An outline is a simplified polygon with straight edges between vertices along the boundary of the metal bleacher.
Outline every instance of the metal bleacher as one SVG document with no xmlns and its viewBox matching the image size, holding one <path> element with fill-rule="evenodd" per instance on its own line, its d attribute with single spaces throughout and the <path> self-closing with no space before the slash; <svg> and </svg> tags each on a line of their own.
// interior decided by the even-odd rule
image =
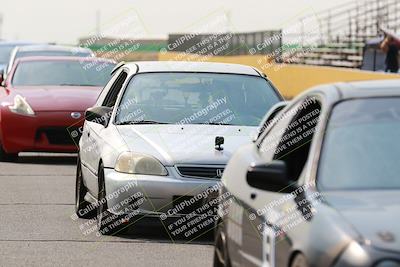
<svg viewBox="0 0 400 267">
<path fill-rule="evenodd" d="M 283 29 L 283 46 L 282 61 L 288 63 L 355 68 L 359 68 L 362 62 L 363 56 L 363 49 L 367 40 L 378 37 L 382 35 L 381 29 L 384 28 L 396 32 L 400 29 L 400 0 L 361 0 L 350 2 L 300 19 L 297 26 L 291 26 L 291 29 Z"/>
</svg>

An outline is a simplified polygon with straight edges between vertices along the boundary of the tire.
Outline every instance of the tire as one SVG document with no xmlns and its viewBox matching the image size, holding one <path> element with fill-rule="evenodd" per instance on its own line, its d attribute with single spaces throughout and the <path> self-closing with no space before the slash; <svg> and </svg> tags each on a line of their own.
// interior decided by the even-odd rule
<svg viewBox="0 0 400 267">
<path fill-rule="evenodd" d="M 123 229 L 123 225 L 121 219 L 118 215 L 113 214 L 108 211 L 108 206 L 106 196 L 106 192 L 104 176 L 104 169 L 101 163 L 99 167 L 98 178 L 98 196 L 97 201 L 98 199 L 97 212 L 97 228 L 99 233 L 103 235 L 114 235 L 118 233 Z"/>
<path fill-rule="evenodd" d="M 16 153 L 8 153 L 6 152 L 0 142 L 0 162 L 15 162 L 18 158 L 18 154 Z"/>
<path fill-rule="evenodd" d="M 301 253 L 298 253 L 293 259 L 291 265 L 289 266 L 294 267 L 309 267 L 309 265 L 308 265 L 306 257 Z"/>
<path fill-rule="evenodd" d="M 215 238 L 214 251 L 214 255 L 213 266 L 216 267 L 231 267 L 230 257 L 229 256 L 227 248 L 226 240 L 226 236 L 224 231 L 223 222 L 218 224 L 216 233 Z"/>
<path fill-rule="evenodd" d="M 96 217 L 97 211 L 94 205 L 84 199 L 85 196 L 88 191 L 83 182 L 81 161 L 78 155 L 77 164 L 76 178 L 75 197 L 75 211 L 78 217 L 80 218 L 87 219 L 91 219 L 95 217 Z"/>
</svg>

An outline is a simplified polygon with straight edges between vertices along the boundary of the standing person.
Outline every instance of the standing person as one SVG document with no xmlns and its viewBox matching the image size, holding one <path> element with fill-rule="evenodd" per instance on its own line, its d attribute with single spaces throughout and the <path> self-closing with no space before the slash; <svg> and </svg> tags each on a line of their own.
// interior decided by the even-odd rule
<svg viewBox="0 0 400 267">
<path fill-rule="evenodd" d="M 399 62 L 398 55 L 400 47 L 400 46 L 399 42 L 395 40 L 392 36 L 388 35 L 387 35 L 381 44 L 380 47 L 386 54 L 386 61 L 385 59 L 386 67 L 386 72 L 397 73 L 399 70 Z"/>
</svg>

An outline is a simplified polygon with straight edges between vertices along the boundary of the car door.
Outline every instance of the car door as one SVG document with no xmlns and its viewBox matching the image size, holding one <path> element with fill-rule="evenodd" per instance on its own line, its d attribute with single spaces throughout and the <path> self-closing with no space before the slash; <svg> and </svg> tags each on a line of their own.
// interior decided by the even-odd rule
<svg viewBox="0 0 400 267">
<path fill-rule="evenodd" d="M 87 172 L 83 172 L 85 179 L 85 183 L 89 191 L 92 195 L 96 196 L 98 191 L 98 186 L 97 175 L 100 159 L 101 151 L 104 141 L 101 136 L 101 132 L 105 130 L 105 127 L 101 124 L 90 121 L 85 121 L 85 125 L 83 135 L 84 137 L 81 149 L 81 161 Z M 116 77 L 106 85 L 111 87 L 107 90 L 107 86 L 101 94 L 95 106 L 104 106 L 113 108 L 117 101 L 120 92 L 127 79 L 128 74 L 126 70 L 122 69 L 114 75 Z"/>
<path fill-rule="evenodd" d="M 249 193 L 251 189 L 247 184 L 245 178 L 247 170 L 251 163 L 256 162 L 261 160 L 258 153 L 254 153 L 254 149 L 258 149 L 255 144 L 265 130 L 267 130 L 266 125 L 270 125 L 267 122 L 272 120 L 279 112 L 282 109 L 283 103 L 282 103 L 273 107 L 266 115 L 262 121 L 260 128 L 260 132 L 257 134 L 258 138 L 251 143 L 247 145 L 240 147 L 237 153 L 234 153 L 229 163 L 224 171 L 223 180 L 225 188 L 233 197 L 229 200 L 230 204 L 222 208 L 227 212 L 223 212 L 224 216 L 224 226 L 227 240 L 229 255 L 232 266 L 242 266 L 242 257 L 248 257 L 245 255 L 243 242 L 244 232 L 254 231 L 254 228 L 250 229 L 245 229 L 257 224 L 256 223 L 243 225 L 243 222 L 247 222 L 249 216 L 248 205 L 251 204 L 247 198 L 251 197 Z"/>
<path fill-rule="evenodd" d="M 88 188 L 89 192 L 93 193 L 94 189 L 94 182 L 96 178 L 96 173 L 94 169 L 89 168 L 89 158 L 93 152 L 93 145 L 92 141 L 90 137 L 90 132 L 89 128 L 92 123 L 85 120 L 81 136 L 79 143 L 79 157 L 81 162 L 83 178 L 86 187 Z M 105 99 L 111 88 L 118 76 L 118 72 L 112 76 L 101 92 L 94 106 L 101 106 Z"/>
<path fill-rule="evenodd" d="M 273 248 L 273 236 L 267 229 L 262 215 L 259 215 L 258 207 L 267 205 L 268 202 L 264 203 L 260 201 L 260 191 L 252 188 L 246 184 L 248 188 L 247 194 L 242 197 L 243 212 L 242 219 L 242 239 L 241 258 L 242 266 L 262 266 L 264 262 L 266 267 L 273 266 Z M 249 159 L 252 162 L 247 162 L 246 170 L 250 165 L 272 160 L 276 151 L 279 141 L 293 118 L 293 111 L 297 109 L 300 104 L 295 104 L 288 108 L 285 112 L 281 113 L 272 127 L 266 130 L 266 134 L 261 135 L 259 139 L 255 143 L 251 151 L 252 155 Z M 266 198 L 272 200 L 280 194 L 272 193 Z M 267 254 L 264 252 L 266 241 L 270 244 Z M 269 235 L 262 235 L 263 230 Z M 242 179 L 247 180 L 244 176 Z M 265 201 L 265 196 L 262 201 Z"/>
<path fill-rule="evenodd" d="M 279 219 L 279 224 L 275 223 L 275 219 L 284 216 L 284 218 L 300 218 L 301 216 L 297 209 L 296 199 L 292 200 L 287 192 L 273 192 L 261 190 L 254 188 L 250 190 L 250 196 L 245 199 L 248 208 L 247 212 L 251 215 L 243 216 L 243 257 L 242 261 L 245 266 L 265 266 L 287 266 L 288 254 L 290 251 L 290 242 L 283 241 L 277 239 L 277 233 L 282 226 L 280 222 L 284 221 Z M 271 130 L 263 138 L 258 144 L 258 150 L 254 150 L 254 158 L 259 159 L 261 163 L 269 163 L 276 159 L 285 162 L 288 168 L 288 172 L 292 180 L 297 183 L 302 177 L 308 158 L 309 153 L 319 118 L 321 109 L 321 103 L 315 98 L 310 96 L 301 100 L 283 113 L 281 118 Z M 289 219 L 288 225 L 296 220 Z"/>
</svg>

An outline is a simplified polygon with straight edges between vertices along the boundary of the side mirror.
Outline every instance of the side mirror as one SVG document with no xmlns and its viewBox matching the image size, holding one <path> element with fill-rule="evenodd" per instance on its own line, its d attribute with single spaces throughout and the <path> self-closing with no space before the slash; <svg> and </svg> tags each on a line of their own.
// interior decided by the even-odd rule
<svg viewBox="0 0 400 267">
<path fill-rule="evenodd" d="M 276 116 L 276 115 L 288 105 L 288 103 L 287 101 L 283 101 L 277 103 L 273 106 L 271 108 L 266 114 L 262 120 L 262 123 L 259 128 L 256 134 L 253 139 L 253 142 L 255 142 L 265 130 Z"/>
<path fill-rule="evenodd" d="M 248 168 L 247 177 L 247 183 L 252 187 L 263 190 L 274 192 L 290 192 L 294 188 L 293 183 L 288 177 L 287 167 L 284 161 L 276 160 L 266 164 L 251 166 Z"/>
<path fill-rule="evenodd" d="M 109 107 L 100 106 L 98 107 L 93 107 L 86 110 L 85 115 L 85 120 L 100 124 L 104 126 L 105 127 L 108 125 L 112 112 L 113 109 Z"/>
</svg>

